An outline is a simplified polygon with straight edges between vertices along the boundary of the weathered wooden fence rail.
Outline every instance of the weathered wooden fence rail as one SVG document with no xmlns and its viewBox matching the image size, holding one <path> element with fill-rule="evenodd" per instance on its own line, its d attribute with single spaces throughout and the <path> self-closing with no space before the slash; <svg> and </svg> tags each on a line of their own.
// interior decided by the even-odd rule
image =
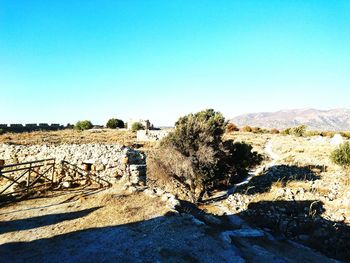
<svg viewBox="0 0 350 263">
<path fill-rule="evenodd" d="M 102 187 L 110 187 L 111 185 L 109 182 L 103 179 L 94 172 L 91 171 L 91 164 L 87 163 L 83 163 L 84 167 L 82 168 L 75 164 L 72 164 L 66 161 L 62 161 L 61 164 L 62 166 L 62 170 L 65 176 L 69 176 L 72 180 L 76 182 L 80 180 L 81 181 L 86 181 L 86 180 L 90 182 L 93 181 L 97 183 Z"/>
<path fill-rule="evenodd" d="M 55 182 L 55 167 L 56 163 L 55 159 L 47 159 L 41 160 L 34 161 L 15 164 L 5 165 L 0 165 L 0 195 L 4 196 L 27 191 L 35 187 L 49 184 L 52 186 Z"/>
</svg>

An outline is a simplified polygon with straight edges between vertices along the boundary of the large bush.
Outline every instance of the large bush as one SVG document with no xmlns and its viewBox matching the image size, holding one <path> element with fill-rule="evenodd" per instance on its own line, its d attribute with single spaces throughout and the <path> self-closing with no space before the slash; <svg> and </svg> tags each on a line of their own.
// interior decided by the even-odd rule
<svg viewBox="0 0 350 263">
<path fill-rule="evenodd" d="M 109 119 L 106 125 L 107 128 L 113 129 L 120 128 L 124 128 L 125 125 L 123 121 L 119 119 L 114 118 L 110 118 L 112 119 Z"/>
<path fill-rule="evenodd" d="M 175 125 L 175 130 L 166 137 L 162 142 L 157 155 L 157 159 L 170 176 L 175 179 L 187 188 L 195 201 L 200 200 L 206 191 L 210 191 L 220 186 L 228 186 L 239 178 L 246 174 L 248 169 L 259 163 L 262 159 L 260 155 L 251 151 L 252 147 L 244 143 L 234 143 L 232 140 L 223 142 L 222 137 L 226 129 L 226 123 L 222 114 L 211 109 L 192 114 L 186 115 L 178 120 Z"/>
<path fill-rule="evenodd" d="M 331 153 L 331 159 L 334 163 L 343 167 L 344 168 L 349 169 L 350 167 L 350 142 L 346 142 L 342 144 L 336 149 Z"/>
<path fill-rule="evenodd" d="M 75 124 L 74 129 L 82 131 L 85 130 L 91 129 L 93 127 L 93 123 L 92 125 L 91 121 L 87 120 L 82 120 L 84 121 L 79 121 Z"/>
</svg>

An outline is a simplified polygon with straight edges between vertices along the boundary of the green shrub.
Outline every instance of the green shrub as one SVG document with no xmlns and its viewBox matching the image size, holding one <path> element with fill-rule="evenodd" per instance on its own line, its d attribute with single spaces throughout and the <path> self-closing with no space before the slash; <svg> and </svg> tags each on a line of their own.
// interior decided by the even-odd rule
<svg viewBox="0 0 350 263">
<path fill-rule="evenodd" d="M 350 132 L 341 132 L 340 134 L 345 138 L 350 139 Z"/>
<path fill-rule="evenodd" d="M 145 129 L 145 127 L 139 122 L 134 122 L 135 123 L 132 123 L 131 129 L 133 132 L 137 132 L 136 131 Z"/>
<path fill-rule="evenodd" d="M 252 146 L 246 143 L 242 142 L 238 142 L 234 143 L 231 139 L 223 143 L 226 153 L 220 161 L 221 163 L 221 167 L 225 167 L 229 174 L 243 175 L 251 168 L 261 163 L 263 159 L 262 155 L 256 152 L 252 151 Z M 229 182 L 236 182 L 241 179 L 239 175 L 238 177 L 231 177 Z"/>
<path fill-rule="evenodd" d="M 291 128 L 287 128 L 285 129 L 281 132 L 283 135 L 290 135 L 291 133 Z"/>
<path fill-rule="evenodd" d="M 336 149 L 331 153 L 331 158 L 332 162 L 343 167 L 344 168 L 349 169 L 350 167 L 350 142 L 346 142 L 342 144 Z"/>
<path fill-rule="evenodd" d="M 315 130 L 311 131 L 305 131 L 304 136 L 310 137 L 313 136 L 321 136 L 321 132 L 317 131 L 313 131 Z"/>
<path fill-rule="evenodd" d="M 114 118 L 110 118 L 112 119 L 109 119 L 106 125 L 107 128 L 113 129 L 120 128 L 124 128 L 125 125 L 123 121 L 119 119 Z"/>
<path fill-rule="evenodd" d="M 91 121 L 87 120 L 82 120 L 84 121 L 79 121 L 75 124 L 74 129 L 82 131 L 85 130 L 91 129 L 93 127 L 93 123 L 92 125 Z"/>
<path fill-rule="evenodd" d="M 4 134 L 5 133 L 3 129 L 0 129 L 0 135 Z"/>
<path fill-rule="evenodd" d="M 290 134 L 293 135 L 298 136 L 296 137 L 301 137 L 305 135 L 306 129 L 306 125 L 301 125 L 296 127 L 295 127 L 290 130 Z"/>
<path fill-rule="evenodd" d="M 228 123 L 230 124 L 227 124 L 226 130 L 228 133 L 236 131 L 239 131 L 238 127 L 234 124 L 232 123 Z"/>
<path fill-rule="evenodd" d="M 221 185 L 227 186 L 245 174 L 248 169 L 258 164 L 262 159 L 260 155 L 252 151 L 252 147 L 244 143 L 234 143 L 232 140 L 223 142 L 222 137 L 226 128 L 226 123 L 222 114 L 211 109 L 192 114 L 180 118 L 175 125 L 175 130 L 171 133 L 161 142 L 161 146 L 158 150 L 158 160 L 167 171 L 170 176 L 178 181 L 188 189 L 195 201 L 200 200 L 206 191 L 210 191 Z"/>
</svg>

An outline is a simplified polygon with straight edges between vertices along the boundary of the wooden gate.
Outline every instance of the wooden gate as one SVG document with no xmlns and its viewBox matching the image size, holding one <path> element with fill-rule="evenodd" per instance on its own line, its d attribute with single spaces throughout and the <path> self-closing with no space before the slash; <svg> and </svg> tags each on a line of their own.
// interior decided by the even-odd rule
<svg viewBox="0 0 350 263">
<path fill-rule="evenodd" d="M 26 162 L 17 164 L 3 165 L 0 164 L 0 196 L 4 196 L 18 193 L 27 192 L 31 189 L 49 184 L 51 187 L 54 183 L 55 159 L 47 159 L 43 160 L 39 160 L 30 162 Z"/>
</svg>

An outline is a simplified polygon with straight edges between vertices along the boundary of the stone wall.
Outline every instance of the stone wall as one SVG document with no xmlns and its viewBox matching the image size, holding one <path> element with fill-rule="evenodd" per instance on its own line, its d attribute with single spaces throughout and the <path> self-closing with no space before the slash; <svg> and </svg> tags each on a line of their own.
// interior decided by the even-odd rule
<svg viewBox="0 0 350 263">
<path fill-rule="evenodd" d="M 0 129 L 4 131 L 5 132 L 26 132 L 39 131 L 41 130 L 50 131 L 60 130 L 72 127 L 69 125 L 66 126 L 58 124 L 52 124 L 50 125 L 46 123 L 40 123 L 39 125 L 37 124 L 24 124 L 26 125 L 18 124 L 0 124 Z"/>
<path fill-rule="evenodd" d="M 136 184 L 142 181 L 146 184 L 146 158 L 145 154 L 131 148 L 123 146 L 115 145 L 89 144 L 79 145 L 39 145 L 27 146 L 0 144 L 0 159 L 5 160 L 5 164 L 11 164 L 51 158 L 55 158 L 57 165 L 56 174 L 62 174 L 62 170 L 61 162 L 65 161 L 82 169 L 84 168 L 84 163 L 91 164 L 92 173 L 94 173 L 104 180 L 112 183 L 124 176 L 132 183 Z"/>
<path fill-rule="evenodd" d="M 158 141 L 162 139 L 168 135 L 171 130 L 169 129 L 165 130 L 141 130 L 137 131 L 137 141 L 144 141 L 142 142 L 151 141 Z"/>
</svg>

